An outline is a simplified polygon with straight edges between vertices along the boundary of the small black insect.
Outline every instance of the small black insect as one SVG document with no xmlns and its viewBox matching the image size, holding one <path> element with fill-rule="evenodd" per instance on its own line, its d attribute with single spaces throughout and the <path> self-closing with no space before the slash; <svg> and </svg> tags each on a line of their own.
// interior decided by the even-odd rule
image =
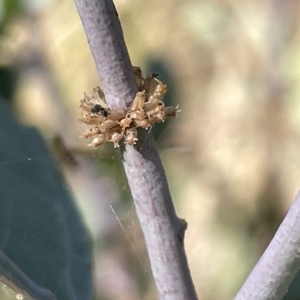
<svg viewBox="0 0 300 300">
<path fill-rule="evenodd" d="M 99 104 L 95 104 L 91 109 L 92 114 L 93 113 L 95 113 L 105 116 L 103 117 L 107 117 L 109 113 L 109 110 L 106 109 Z"/>
</svg>

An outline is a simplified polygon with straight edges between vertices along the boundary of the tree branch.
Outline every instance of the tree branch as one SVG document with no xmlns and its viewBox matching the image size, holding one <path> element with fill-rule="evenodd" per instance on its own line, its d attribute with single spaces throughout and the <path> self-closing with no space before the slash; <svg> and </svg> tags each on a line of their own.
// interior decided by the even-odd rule
<svg viewBox="0 0 300 300">
<path fill-rule="evenodd" d="M 300 267 L 300 192 L 299 192 L 294 202 L 272 240 L 246 281 L 234 299 L 237 300 L 250 300 L 281 299 L 285 295 L 292 280 Z"/>
<path fill-rule="evenodd" d="M 108 105 L 113 109 L 121 109 L 125 110 L 131 102 L 138 90 L 127 49 L 124 39 L 122 30 L 114 4 L 111 0 L 75 0 L 78 12 L 82 22 L 96 66 L 105 94 Z"/>
<path fill-rule="evenodd" d="M 123 163 L 138 216 L 144 235 L 153 273 L 160 299 L 193 300 L 197 298 L 188 266 L 183 244 L 184 232 L 187 224 L 176 216 L 165 173 L 151 133 L 141 130 L 139 134 L 139 143 L 135 146 L 126 145 L 122 147 Z M 75 0 L 76 5 L 87 36 L 101 81 L 108 105 L 112 108 L 125 110 L 133 100 L 138 90 L 117 13 L 112 0 Z"/>
</svg>

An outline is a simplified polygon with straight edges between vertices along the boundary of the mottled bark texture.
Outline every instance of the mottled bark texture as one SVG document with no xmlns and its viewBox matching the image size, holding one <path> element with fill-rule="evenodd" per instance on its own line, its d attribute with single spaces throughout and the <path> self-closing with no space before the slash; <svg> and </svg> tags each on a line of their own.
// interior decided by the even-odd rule
<svg viewBox="0 0 300 300">
<path fill-rule="evenodd" d="M 124 166 L 137 213 L 144 235 L 154 277 L 160 299 L 193 300 L 197 298 L 188 266 L 183 243 L 184 233 L 186 226 L 185 221 L 180 219 L 176 216 L 166 177 L 152 134 L 144 130 L 140 130 L 138 144 L 134 146 L 126 145 L 121 148 Z M 126 109 L 134 98 L 137 91 L 137 87 L 130 60 L 116 10 L 111 0 L 75 0 L 79 14 L 83 24 L 103 87 L 108 105 L 114 109 Z"/>
</svg>

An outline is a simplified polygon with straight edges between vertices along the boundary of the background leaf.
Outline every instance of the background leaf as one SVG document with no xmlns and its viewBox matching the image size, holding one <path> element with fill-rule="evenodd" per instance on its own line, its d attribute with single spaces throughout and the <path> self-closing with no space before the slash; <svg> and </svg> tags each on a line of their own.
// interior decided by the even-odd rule
<svg viewBox="0 0 300 300">
<path fill-rule="evenodd" d="M 78 213 L 76 209 L 68 188 L 46 146 L 36 129 L 20 125 L 12 116 L 10 109 L 4 102 L 0 100 L 0 139 L 1 143 L 0 158 L 0 247 L 7 256 L 20 268 L 39 285 L 51 290 L 59 299 L 82 300 L 92 298 L 92 285 L 90 239 Z"/>
</svg>

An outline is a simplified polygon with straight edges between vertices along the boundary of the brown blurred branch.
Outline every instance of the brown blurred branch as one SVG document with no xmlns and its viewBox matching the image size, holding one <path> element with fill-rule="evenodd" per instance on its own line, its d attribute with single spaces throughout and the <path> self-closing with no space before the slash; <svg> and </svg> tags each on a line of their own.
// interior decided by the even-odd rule
<svg viewBox="0 0 300 300">
<path fill-rule="evenodd" d="M 184 232 L 187 224 L 176 216 L 165 173 L 152 135 L 144 131 L 140 132 L 138 145 L 134 147 L 126 144 L 122 149 L 123 162 L 139 220 L 144 234 L 153 273 L 160 299 L 192 300 L 197 298 L 188 266 L 183 244 Z M 108 105 L 112 108 L 125 110 L 134 98 L 137 91 L 135 79 L 116 10 L 111 0 L 75 0 L 79 15 L 83 24 L 102 84 Z"/>
</svg>

